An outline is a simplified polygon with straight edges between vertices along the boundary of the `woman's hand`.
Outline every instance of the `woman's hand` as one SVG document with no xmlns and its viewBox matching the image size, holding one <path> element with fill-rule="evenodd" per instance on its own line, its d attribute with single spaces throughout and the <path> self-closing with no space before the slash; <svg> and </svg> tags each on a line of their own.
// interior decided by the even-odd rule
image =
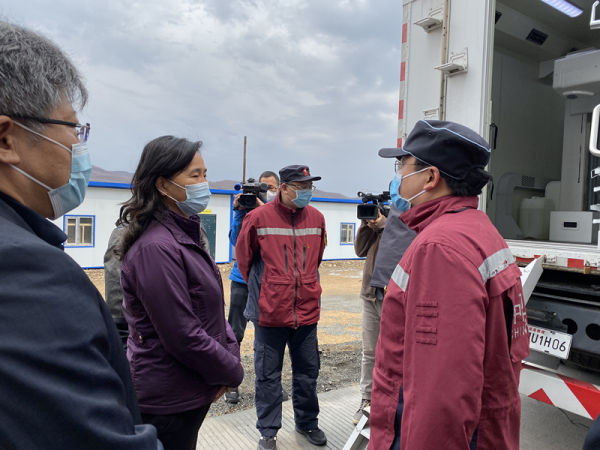
<svg viewBox="0 0 600 450">
<path fill-rule="evenodd" d="M 212 401 L 212 403 L 216 403 L 225 393 L 229 391 L 230 388 L 229 388 L 225 386 L 221 386 Z"/>
</svg>

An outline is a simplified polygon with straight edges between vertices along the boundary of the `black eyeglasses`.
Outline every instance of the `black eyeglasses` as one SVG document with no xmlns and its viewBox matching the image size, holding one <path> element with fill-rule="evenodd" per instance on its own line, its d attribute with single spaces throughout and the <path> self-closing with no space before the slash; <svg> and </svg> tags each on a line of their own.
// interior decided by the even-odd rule
<svg viewBox="0 0 600 450">
<path fill-rule="evenodd" d="M 77 137 L 81 143 L 86 143 L 89 137 L 90 131 L 90 124 L 86 123 L 85 125 L 77 123 L 59 120 L 44 118 L 40 118 L 28 116 L 14 115 L 9 115 L 7 116 L 16 119 L 31 120 L 35 121 L 39 123 L 50 124 L 54 124 L 68 126 L 75 128 Z"/>
</svg>

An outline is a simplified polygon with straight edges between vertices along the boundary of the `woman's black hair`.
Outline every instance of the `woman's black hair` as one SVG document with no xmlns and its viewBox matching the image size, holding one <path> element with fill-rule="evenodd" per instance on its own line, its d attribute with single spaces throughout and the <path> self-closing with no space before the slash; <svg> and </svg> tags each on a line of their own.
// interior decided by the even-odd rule
<svg viewBox="0 0 600 450">
<path fill-rule="evenodd" d="M 139 163 L 132 180 L 132 197 L 121 206 L 119 219 L 116 224 L 126 227 L 115 249 L 115 254 L 119 260 L 122 260 L 131 247 L 146 228 L 156 213 L 165 209 L 155 184 L 158 178 L 172 179 L 188 167 L 202 146 L 202 142 L 192 142 L 184 138 L 179 138 L 172 136 L 162 136 L 151 141 L 144 147 Z"/>
</svg>

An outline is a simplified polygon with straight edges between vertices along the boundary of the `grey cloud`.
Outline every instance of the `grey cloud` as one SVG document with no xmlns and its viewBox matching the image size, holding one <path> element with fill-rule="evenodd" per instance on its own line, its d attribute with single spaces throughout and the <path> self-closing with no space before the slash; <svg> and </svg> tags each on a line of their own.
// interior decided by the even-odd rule
<svg viewBox="0 0 600 450">
<path fill-rule="evenodd" d="M 362 188 L 384 190 L 393 174 L 390 163 L 377 157 L 379 147 L 395 145 L 396 139 L 401 26 L 401 2 L 396 0 L 323 2 L 288 0 L 225 1 L 221 0 L 124 2 L 115 0 L 84 2 L 69 0 L 33 1 L 0 11 L 24 25 L 34 27 L 58 42 L 82 67 L 92 96 L 84 118 L 92 123 L 90 146 L 95 165 L 111 170 L 133 170 L 144 143 L 161 134 L 175 134 L 205 141 L 205 158 L 213 180 L 240 178 L 243 135 L 249 136 L 249 174 L 256 175 L 266 169 L 277 170 L 287 164 L 304 163 L 323 176 L 320 188 L 352 195 Z"/>
</svg>

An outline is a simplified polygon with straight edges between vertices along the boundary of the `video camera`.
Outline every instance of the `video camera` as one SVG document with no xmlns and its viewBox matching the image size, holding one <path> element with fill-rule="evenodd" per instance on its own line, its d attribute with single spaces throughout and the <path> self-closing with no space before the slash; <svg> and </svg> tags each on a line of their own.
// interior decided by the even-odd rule
<svg viewBox="0 0 600 450">
<path fill-rule="evenodd" d="M 258 183 L 254 178 L 248 178 L 247 183 L 239 183 L 235 184 L 234 189 L 238 191 L 241 190 L 243 192 L 238 200 L 239 207 L 248 210 L 255 209 L 257 206 L 257 198 L 259 193 L 268 191 L 268 185 L 265 183 Z"/>
<path fill-rule="evenodd" d="M 382 194 L 376 195 L 366 192 L 359 191 L 357 195 L 363 202 L 363 204 L 357 206 L 357 218 L 361 220 L 376 220 L 378 217 L 378 210 L 387 218 L 390 209 L 389 205 L 383 204 L 391 199 L 389 191 L 384 191 Z"/>
</svg>

